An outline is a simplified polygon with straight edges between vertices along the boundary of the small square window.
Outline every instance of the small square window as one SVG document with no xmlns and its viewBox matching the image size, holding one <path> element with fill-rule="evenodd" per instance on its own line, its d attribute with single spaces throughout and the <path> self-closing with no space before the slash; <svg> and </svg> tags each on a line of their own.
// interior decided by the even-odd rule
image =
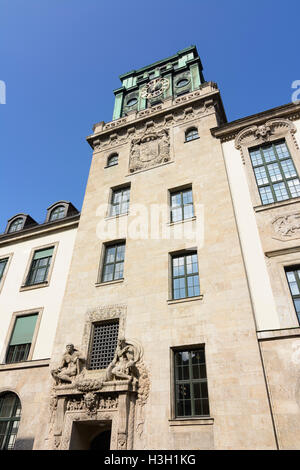
<svg viewBox="0 0 300 470">
<path fill-rule="evenodd" d="M 193 200 L 192 189 L 191 188 L 178 191 L 172 191 L 170 195 L 171 205 L 171 222 L 176 222 L 188 219 L 194 217 L 194 211 Z"/>
</svg>

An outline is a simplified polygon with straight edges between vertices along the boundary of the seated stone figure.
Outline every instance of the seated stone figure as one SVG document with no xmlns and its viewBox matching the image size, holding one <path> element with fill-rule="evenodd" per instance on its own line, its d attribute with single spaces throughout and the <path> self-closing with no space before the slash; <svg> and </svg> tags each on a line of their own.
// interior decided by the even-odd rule
<svg viewBox="0 0 300 470">
<path fill-rule="evenodd" d="M 84 359 L 79 351 L 75 349 L 73 344 L 68 344 L 66 347 L 66 351 L 63 356 L 61 363 L 58 369 L 51 370 L 51 373 L 57 385 L 59 385 L 64 382 L 67 383 L 72 383 L 74 378 L 80 373 L 80 361 L 83 361 Z"/>
<path fill-rule="evenodd" d="M 105 381 L 110 381 L 114 379 L 126 379 L 130 382 L 135 383 L 137 382 L 137 371 L 135 365 L 139 358 L 138 350 L 132 345 L 127 343 L 124 338 L 119 338 L 117 346 L 113 360 L 109 365 L 107 369 L 106 374 Z"/>
</svg>

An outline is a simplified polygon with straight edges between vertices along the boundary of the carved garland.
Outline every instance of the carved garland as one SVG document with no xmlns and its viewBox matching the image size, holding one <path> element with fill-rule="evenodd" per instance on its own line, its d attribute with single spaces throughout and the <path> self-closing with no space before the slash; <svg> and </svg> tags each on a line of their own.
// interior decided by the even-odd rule
<svg viewBox="0 0 300 470">
<path fill-rule="evenodd" d="M 247 156 L 247 150 L 250 146 L 254 146 L 263 144 L 272 140 L 272 136 L 278 136 L 290 133 L 296 148 L 299 150 L 298 142 L 295 137 L 295 134 L 297 130 L 293 122 L 286 119 L 277 118 L 268 121 L 264 124 L 259 126 L 255 125 L 246 128 L 239 132 L 235 139 L 235 145 L 236 149 L 240 150 L 243 163 L 245 163 Z"/>
</svg>

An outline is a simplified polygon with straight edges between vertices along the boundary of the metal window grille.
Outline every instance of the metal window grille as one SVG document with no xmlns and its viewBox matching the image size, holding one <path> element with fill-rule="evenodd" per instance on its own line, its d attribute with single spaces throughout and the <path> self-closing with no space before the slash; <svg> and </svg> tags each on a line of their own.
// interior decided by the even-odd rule
<svg viewBox="0 0 300 470">
<path fill-rule="evenodd" d="M 196 350 L 184 351 L 174 351 L 175 381 L 175 385 L 176 417 L 197 416 L 209 416 L 209 406 L 207 380 L 205 355 L 204 347 Z"/>
<path fill-rule="evenodd" d="M 115 351 L 117 344 L 119 328 L 119 321 L 111 321 L 95 324 L 93 326 L 92 341 L 90 357 L 89 366 L 90 369 L 106 369 L 107 367 L 113 359 Z"/>
<path fill-rule="evenodd" d="M 249 151 L 253 169 L 261 199 L 263 205 L 300 196 L 300 183 L 298 175 L 293 163 L 289 150 L 284 140 L 281 140 L 274 143 L 251 149 Z"/>
<path fill-rule="evenodd" d="M 13 393 L 6 393 L 0 396 L 0 450 L 12 450 L 14 447 L 18 430 L 21 414 L 21 404 L 19 398 Z"/>
</svg>

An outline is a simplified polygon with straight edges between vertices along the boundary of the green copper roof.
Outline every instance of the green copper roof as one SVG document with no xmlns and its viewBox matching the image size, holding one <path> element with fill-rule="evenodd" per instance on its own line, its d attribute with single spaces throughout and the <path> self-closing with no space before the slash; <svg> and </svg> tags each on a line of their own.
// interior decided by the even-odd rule
<svg viewBox="0 0 300 470">
<path fill-rule="evenodd" d="M 126 77 L 141 73 L 159 65 L 163 65 L 164 64 L 175 60 L 181 57 L 182 56 L 192 52 L 194 53 L 194 58 L 198 58 L 200 60 L 200 59 L 195 45 L 192 45 L 188 47 L 179 51 L 175 54 L 174 55 L 164 59 L 155 62 L 151 64 L 136 70 L 132 70 L 126 73 L 119 76 L 119 77 L 122 81 Z M 202 65 L 200 61 L 201 70 L 203 69 Z"/>
</svg>

